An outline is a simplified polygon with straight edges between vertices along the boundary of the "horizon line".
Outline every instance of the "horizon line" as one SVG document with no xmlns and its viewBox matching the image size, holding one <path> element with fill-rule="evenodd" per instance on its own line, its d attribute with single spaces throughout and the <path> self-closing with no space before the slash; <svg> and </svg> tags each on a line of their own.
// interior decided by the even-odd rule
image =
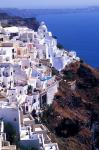
<svg viewBox="0 0 99 150">
<path fill-rule="evenodd" d="M 73 9 L 86 8 L 99 7 L 99 5 L 91 5 L 87 6 L 75 6 L 61 7 L 41 7 L 43 8 L 38 7 L 28 8 L 30 7 L 25 8 L 27 7 L 0 7 L 0 9 L 21 9 L 19 10 L 24 9 L 44 9 L 42 10 L 47 9 Z"/>
</svg>

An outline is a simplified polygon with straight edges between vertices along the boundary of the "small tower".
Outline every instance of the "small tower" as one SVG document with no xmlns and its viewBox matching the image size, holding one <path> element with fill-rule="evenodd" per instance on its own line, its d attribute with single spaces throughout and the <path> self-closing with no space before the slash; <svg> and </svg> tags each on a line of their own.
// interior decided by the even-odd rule
<svg viewBox="0 0 99 150">
<path fill-rule="evenodd" d="M 40 26 L 38 30 L 39 30 L 44 33 L 47 33 L 48 32 L 47 25 L 46 27 L 45 22 L 41 22 Z"/>
<path fill-rule="evenodd" d="M 4 31 L 3 27 L 2 26 L 0 21 L 0 33 L 3 33 Z"/>
</svg>

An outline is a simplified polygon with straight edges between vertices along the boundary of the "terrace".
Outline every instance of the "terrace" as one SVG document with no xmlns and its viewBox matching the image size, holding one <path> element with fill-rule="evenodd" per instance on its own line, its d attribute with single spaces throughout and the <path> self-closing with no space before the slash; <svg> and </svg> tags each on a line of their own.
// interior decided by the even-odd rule
<svg viewBox="0 0 99 150">
<path fill-rule="evenodd" d="M 37 140 L 39 138 L 38 135 L 38 134 L 31 132 L 30 131 L 30 126 L 23 126 L 25 127 L 21 127 L 20 140 L 32 140 L 30 139 L 35 140 Z"/>
<path fill-rule="evenodd" d="M 6 141 L 1 141 L 2 143 L 2 148 L 0 150 L 16 150 L 16 146 L 14 145 L 10 145 L 10 142 Z M 0 140 L 1 140 L 1 139 L 0 138 Z"/>
<path fill-rule="evenodd" d="M 56 143 L 52 143 L 50 144 L 44 145 L 44 150 L 59 150 L 58 145 Z"/>
<path fill-rule="evenodd" d="M 26 125 L 33 125 L 35 122 L 34 118 L 29 114 L 25 115 L 23 117 L 23 124 Z"/>
</svg>

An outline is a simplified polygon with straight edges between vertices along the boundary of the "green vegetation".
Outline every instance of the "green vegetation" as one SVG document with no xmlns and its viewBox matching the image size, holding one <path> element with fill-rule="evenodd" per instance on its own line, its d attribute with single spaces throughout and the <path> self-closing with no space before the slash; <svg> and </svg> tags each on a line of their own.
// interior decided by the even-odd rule
<svg viewBox="0 0 99 150">
<path fill-rule="evenodd" d="M 74 80 L 75 76 L 75 74 L 71 71 L 65 71 L 63 72 L 64 76 L 64 80 L 66 78 L 68 80 Z"/>
<path fill-rule="evenodd" d="M 59 74 L 59 70 L 58 72 L 53 66 L 52 69 L 52 75 L 55 76 L 53 75 L 58 75 Z"/>
<path fill-rule="evenodd" d="M 13 124 L 7 123 L 6 124 L 5 122 L 4 131 L 6 134 L 7 140 L 11 142 L 11 144 L 15 144 L 16 143 L 18 138 L 16 134 L 16 131 L 12 125 Z"/>
<path fill-rule="evenodd" d="M 57 43 L 57 47 L 60 49 L 64 49 L 63 45 L 59 43 Z"/>
<path fill-rule="evenodd" d="M 84 63 L 84 59 L 83 61 L 81 58 L 80 63 Z"/>
<path fill-rule="evenodd" d="M 53 38 L 56 39 L 57 39 L 57 36 L 54 35 Z"/>
<path fill-rule="evenodd" d="M 57 136 L 66 138 L 69 137 L 76 135 L 79 131 L 79 125 L 78 121 L 74 121 L 74 123 L 71 119 L 67 118 L 63 118 L 58 126 L 57 126 L 55 130 L 57 135 Z"/>
<path fill-rule="evenodd" d="M 53 122 L 52 124 L 53 121 L 52 121 L 54 117 L 53 116 L 57 114 L 54 114 L 54 111 L 51 104 L 50 106 L 48 105 L 47 105 L 45 110 L 44 110 L 42 115 L 41 118 L 42 123 L 46 125 L 48 128 L 49 129 L 53 132 L 53 124 L 52 126 Z"/>
</svg>

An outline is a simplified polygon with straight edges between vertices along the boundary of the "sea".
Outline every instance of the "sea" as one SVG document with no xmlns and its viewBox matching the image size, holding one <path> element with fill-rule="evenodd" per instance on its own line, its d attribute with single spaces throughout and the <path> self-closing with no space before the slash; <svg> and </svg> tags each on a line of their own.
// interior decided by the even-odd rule
<svg viewBox="0 0 99 150">
<path fill-rule="evenodd" d="M 48 28 L 48 30 L 52 32 L 53 34 L 54 37 L 55 35 L 58 39 L 58 42 L 62 44 L 63 45 L 65 49 L 72 50 L 76 51 L 78 56 L 87 63 L 96 68 L 99 68 L 99 12 L 80 12 L 78 13 L 72 13 L 54 14 L 48 14 L 38 15 L 37 18 L 40 21 L 44 21 L 46 24 Z"/>
</svg>

